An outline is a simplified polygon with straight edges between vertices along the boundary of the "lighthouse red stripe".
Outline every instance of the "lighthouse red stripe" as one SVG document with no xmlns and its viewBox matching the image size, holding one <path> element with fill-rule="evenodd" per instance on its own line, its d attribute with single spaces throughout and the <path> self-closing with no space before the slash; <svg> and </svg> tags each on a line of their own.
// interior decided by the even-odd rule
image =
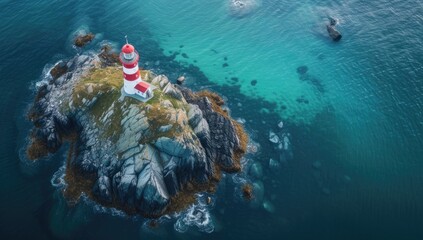
<svg viewBox="0 0 423 240">
<path fill-rule="evenodd" d="M 123 66 L 126 68 L 134 68 L 138 63 L 136 60 L 135 62 L 129 63 L 123 63 Z"/>
<path fill-rule="evenodd" d="M 140 71 L 138 71 L 134 74 L 125 74 L 124 72 L 124 76 L 125 80 L 129 81 L 133 81 L 138 79 L 140 75 Z"/>
</svg>

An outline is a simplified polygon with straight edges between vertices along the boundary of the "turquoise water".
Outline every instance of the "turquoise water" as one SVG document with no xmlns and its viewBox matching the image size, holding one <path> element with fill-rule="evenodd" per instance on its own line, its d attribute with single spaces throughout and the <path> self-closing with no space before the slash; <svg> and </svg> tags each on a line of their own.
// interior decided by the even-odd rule
<svg viewBox="0 0 423 240">
<path fill-rule="evenodd" d="M 251 13 L 241 18 L 232 14 L 227 0 L 194 1 L 149 0 L 141 1 L 14 1 L 0 0 L 0 80 L 2 84 L 0 97 L 1 127 L 0 150 L 0 231 L 2 238 L 79 239 L 153 238 L 268 239 L 282 238 L 291 239 L 423 239 L 423 149 L 423 94 L 423 4 L 418 0 L 398 1 L 311 1 L 296 2 L 281 0 L 258 1 Z M 65 152 L 59 153 L 50 160 L 33 165 L 18 159 L 29 127 L 23 115 L 32 99 L 35 82 L 42 79 L 43 71 L 60 59 L 72 57 L 81 51 L 71 47 L 72 36 L 79 31 L 91 31 L 98 34 L 95 40 L 86 50 L 97 50 L 102 43 L 107 42 L 119 48 L 126 34 L 141 53 L 142 66 L 167 75 L 174 80 L 181 74 L 187 75 L 187 85 L 195 89 L 210 88 L 226 96 L 234 117 L 246 119 L 245 125 L 253 140 L 260 145 L 259 152 L 249 158 L 263 166 L 264 199 L 273 205 L 274 211 L 242 202 L 234 195 L 229 182 L 221 187 L 212 213 L 215 229 L 211 234 L 203 233 L 194 227 L 184 234 L 174 231 L 173 222 L 164 223 L 156 230 L 145 229 L 141 220 L 113 216 L 97 211 L 93 205 L 82 203 L 73 208 L 68 206 L 51 182 L 52 175 L 62 166 Z M 270 131 L 281 131 L 277 126 L 281 120 L 285 123 L 282 131 L 290 135 L 293 155 L 276 171 L 269 168 L 269 158 L 281 160 L 280 153 L 268 139 Z M 329 15 L 339 20 L 338 29 L 345 35 L 338 44 L 327 38 L 324 25 Z M 308 66 L 307 75 L 301 76 L 296 72 L 299 66 Z"/>
</svg>

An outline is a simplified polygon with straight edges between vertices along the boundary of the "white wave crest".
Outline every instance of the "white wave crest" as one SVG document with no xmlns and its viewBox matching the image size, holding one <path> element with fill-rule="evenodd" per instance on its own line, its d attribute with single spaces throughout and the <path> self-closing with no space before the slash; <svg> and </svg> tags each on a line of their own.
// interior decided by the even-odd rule
<svg viewBox="0 0 423 240">
<path fill-rule="evenodd" d="M 62 188 L 66 186 L 66 183 L 64 178 L 65 176 L 65 170 L 66 170 L 65 166 L 62 166 L 54 173 L 51 179 L 51 185 L 57 188 Z"/>
<path fill-rule="evenodd" d="M 186 232 L 189 228 L 194 226 L 198 228 L 199 231 L 203 232 L 210 233 L 214 231 L 214 226 L 207 204 L 207 202 L 203 200 L 206 199 L 204 194 L 197 194 L 197 198 L 198 202 L 190 207 L 185 211 L 180 214 L 179 217 L 174 225 L 175 230 L 182 233 Z"/>
</svg>

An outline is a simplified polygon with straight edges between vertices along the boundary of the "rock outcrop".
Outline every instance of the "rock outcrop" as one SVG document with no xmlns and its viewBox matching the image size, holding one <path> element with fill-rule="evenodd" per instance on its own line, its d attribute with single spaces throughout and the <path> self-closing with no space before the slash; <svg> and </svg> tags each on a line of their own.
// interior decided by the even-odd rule
<svg viewBox="0 0 423 240">
<path fill-rule="evenodd" d="M 337 20 L 331 17 L 329 17 L 329 24 L 326 25 L 327 31 L 329 35 L 332 39 L 334 41 L 340 41 L 342 37 L 342 35 L 335 27 L 337 24 Z"/>
<path fill-rule="evenodd" d="M 94 39 L 95 35 L 92 33 L 86 33 L 88 34 L 83 34 L 76 36 L 76 38 L 74 40 L 74 45 L 78 47 L 84 47 L 85 45 L 89 43 Z"/>
<path fill-rule="evenodd" d="M 30 159 L 36 159 L 57 151 L 65 141 L 72 142 L 67 162 L 65 195 L 77 200 L 82 192 L 103 205 L 120 209 L 130 213 L 136 213 L 149 217 L 157 217 L 170 212 L 181 210 L 194 201 L 194 193 L 201 191 L 214 191 L 222 171 L 231 172 L 240 171 L 240 160 L 246 149 L 247 137 L 239 124 L 231 119 L 227 112 L 222 109 L 223 100 L 216 94 L 208 92 L 195 93 L 185 88 L 170 83 L 166 76 L 154 76 L 151 72 L 141 71 L 142 78 L 157 87 L 154 94 L 154 98 L 145 103 L 121 95 L 122 79 L 120 67 L 113 64 L 113 57 L 107 54 L 109 49 L 104 49 L 100 55 L 81 55 L 60 64 L 66 67 L 66 71 L 39 88 L 35 101 L 28 115 L 34 126 L 30 135 L 32 140 L 27 152 Z"/>
</svg>

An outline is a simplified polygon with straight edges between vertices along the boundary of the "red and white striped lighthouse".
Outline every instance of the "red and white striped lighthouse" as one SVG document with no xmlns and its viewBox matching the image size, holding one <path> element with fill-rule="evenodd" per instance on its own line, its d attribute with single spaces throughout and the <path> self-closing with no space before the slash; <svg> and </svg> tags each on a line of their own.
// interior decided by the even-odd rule
<svg viewBox="0 0 423 240">
<path fill-rule="evenodd" d="M 122 48 L 122 50 L 119 56 L 121 62 L 123 67 L 124 83 L 124 91 L 128 94 L 137 94 L 144 98 L 150 97 L 151 93 L 150 85 L 147 83 L 142 81 L 138 65 L 139 55 L 135 49 L 133 45 L 132 45 L 127 42 Z"/>
</svg>

